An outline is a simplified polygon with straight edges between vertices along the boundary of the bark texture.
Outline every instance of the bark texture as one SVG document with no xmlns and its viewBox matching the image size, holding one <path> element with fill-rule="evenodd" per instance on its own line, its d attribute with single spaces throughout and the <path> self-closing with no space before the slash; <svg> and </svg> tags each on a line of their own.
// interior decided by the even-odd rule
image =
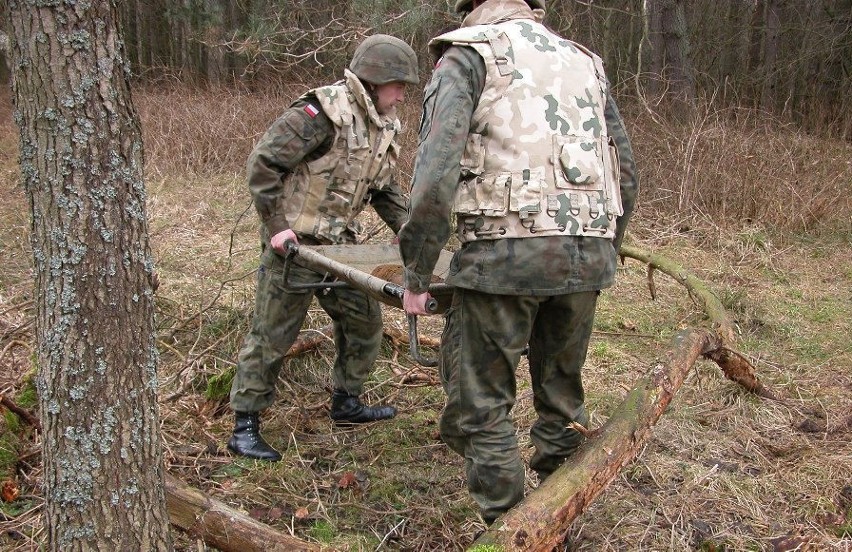
<svg viewBox="0 0 852 552">
<path fill-rule="evenodd" d="M 4 8 L 11 39 L 10 57 L 15 121 L 20 128 L 20 169 L 32 216 L 31 244 L 34 256 L 38 377 L 37 382 L 42 422 L 47 545 L 50 550 L 171 550 L 165 499 L 157 399 L 157 354 L 154 341 L 152 273 L 153 267 L 147 236 L 142 142 L 138 117 L 132 105 L 121 38 L 118 34 L 115 5 L 110 1 L 62 2 L 8 0 Z"/>
</svg>

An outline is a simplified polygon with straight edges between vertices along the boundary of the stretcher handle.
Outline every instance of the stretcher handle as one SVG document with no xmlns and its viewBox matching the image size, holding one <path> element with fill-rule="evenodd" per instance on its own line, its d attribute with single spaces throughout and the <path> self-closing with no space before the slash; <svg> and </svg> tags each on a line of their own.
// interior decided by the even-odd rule
<svg viewBox="0 0 852 552">
<path fill-rule="evenodd" d="M 326 270 L 335 277 L 343 280 L 321 282 L 305 284 L 294 284 L 289 282 L 289 274 L 291 261 L 295 256 L 300 254 L 298 245 L 288 241 L 283 274 L 285 287 L 296 290 L 319 289 L 324 289 L 336 287 L 347 287 L 364 292 L 383 302 L 390 304 L 387 297 L 394 297 L 402 303 L 405 291 L 404 287 L 371 275 L 366 274 L 327 258 L 322 257 L 306 248 L 305 253 L 311 252 L 312 261 L 317 264 L 311 266 L 312 270 Z M 426 367 L 433 367 L 438 365 L 438 359 L 428 359 L 422 356 L 419 351 L 419 340 L 417 332 L 417 315 L 408 314 L 407 319 L 409 330 L 409 344 L 410 354 L 413 360 Z M 425 309 L 430 313 L 437 313 L 439 306 L 438 299 L 430 296 L 425 303 Z"/>
</svg>

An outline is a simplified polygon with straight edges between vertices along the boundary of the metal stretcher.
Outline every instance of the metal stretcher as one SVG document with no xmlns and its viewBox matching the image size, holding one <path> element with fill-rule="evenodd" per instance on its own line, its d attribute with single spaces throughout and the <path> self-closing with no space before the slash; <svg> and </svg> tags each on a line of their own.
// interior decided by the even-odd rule
<svg viewBox="0 0 852 552">
<path fill-rule="evenodd" d="M 285 259 L 284 280 L 286 288 L 294 290 L 314 290 L 346 287 L 359 290 L 387 305 L 402 309 L 404 287 L 400 284 L 380 277 L 390 269 L 396 269 L 401 276 L 402 262 L 399 255 L 398 246 L 387 244 L 315 246 L 289 244 Z M 443 313 L 449 306 L 452 299 L 453 287 L 441 282 L 431 283 L 428 289 L 431 298 L 425 306 L 430 313 Z M 437 366 L 437 360 L 424 358 L 420 353 L 417 332 L 417 316 L 408 314 L 407 319 L 409 330 L 409 348 L 412 359 L 424 366 Z M 289 282 L 289 270 L 293 262 L 326 276 L 322 282 L 299 284 Z M 453 253 L 443 249 L 433 274 L 440 280 L 444 280 L 448 273 Z"/>
</svg>

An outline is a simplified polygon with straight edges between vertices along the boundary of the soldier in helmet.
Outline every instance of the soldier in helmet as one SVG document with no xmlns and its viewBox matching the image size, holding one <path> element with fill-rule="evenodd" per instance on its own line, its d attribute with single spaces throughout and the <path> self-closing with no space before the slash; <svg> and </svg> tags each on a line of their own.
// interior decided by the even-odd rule
<svg viewBox="0 0 852 552">
<path fill-rule="evenodd" d="M 354 243 L 358 228 L 355 218 L 369 202 L 385 223 L 396 233 L 407 216 L 407 204 L 395 179 L 398 151 L 397 136 L 401 128 L 395 107 L 403 100 L 406 85 L 419 83 L 417 57 L 409 44 L 389 35 L 373 35 L 364 40 L 357 48 L 342 81 L 306 92 L 270 126 L 253 150 L 247 162 L 248 186 L 261 222 L 262 251 L 257 279 L 256 303 L 252 326 L 240 350 L 230 398 L 237 422 L 227 447 L 236 454 L 263 460 L 278 461 L 282 456 L 260 436 L 259 413 L 272 404 L 277 380 L 284 357 L 302 327 L 314 293 L 285 289 L 282 274 L 287 242 L 310 245 Z M 379 352 L 382 335 L 381 311 L 377 302 L 360 291 L 334 288 L 315 296 L 333 321 L 337 356 L 333 368 L 334 389 L 331 399 L 331 418 L 338 422 L 361 423 L 392 418 L 397 413 L 393 406 L 366 406 L 359 397 Z M 298 283 L 320 282 L 324 276 L 300 266 L 291 266 L 289 280 Z"/>
<path fill-rule="evenodd" d="M 542 25 L 545 0 L 458 0 L 456 11 L 466 14 L 460 28 L 432 39 L 430 49 L 441 57 L 426 88 L 410 202 L 410 217 L 399 233 L 406 289 L 403 305 L 409 314 L 423 314 L 430 274 L 454 224 L 461 248 L 456 252 L 446 281 L 456 287 L 451 308 L 447 310 L 440 357 L 442 382 L 448 397 L 440 422 L 441 438 L 465 460 L 468 489 L 478 504 L 484 521 L 489 524 L 523 498 L 525 473 L 510 412 L 515 400 L 515 371 L 526 345 L 537 417 L 529 432 L 535 451 L 530 464 L 543 481 L 579 446 L 583 436 L 570 427 L 588 422 L 581 377 L 599 291 L 613 284 L 617 254 L 638 193 L 632 150 L 599 57 L 582 46 L 558 36 Z"/>
</svg>

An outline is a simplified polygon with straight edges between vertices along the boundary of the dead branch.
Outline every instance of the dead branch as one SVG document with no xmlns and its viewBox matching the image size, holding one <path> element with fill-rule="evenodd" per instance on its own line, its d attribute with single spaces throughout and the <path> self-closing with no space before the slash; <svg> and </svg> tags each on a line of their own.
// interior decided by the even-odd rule
<svg viewBox="0 0 852 552">
<path fill-rule="evenodd" d="M 215 547 L 223 552 L 262 552 L 319 551 L 320 547 L 276 530 L 225 504 L 209 497 L 197 489 L 192 488 L 173 476 L 166 474 L 166 500 L 171 524 Z"/>
<path fill-rule="evenodd" d="M 328 324 L 314 330 L 302 330 L 286 354 L 286 357 L 294 357 L 316 348 L 322 343 L 333 338 L 333 324 Z"/>
<path fill-rule="evenodd" d="M 23 408 L 18 405 L 11 399 L 0 393 L 0 404 L 18 416 L 27 424 L 40 431 L 41 431 L 41 425 L 38 417 L 28 410 Z"/>
<path fill-rule="evenodd" d="M 403 345 L 408 346 L 410 343 L 408 332 L 392 326 L 386 326 L 383 331 L 385 336 L 389 339 L 396 345 Z M 418 345 L 427 347 L 438 348 L 440 347 L 440 339 L 428 336 L 418 336 Z"/>
<path fill-rule="evenodd" d="M 727 378 L 738 383 L 750 391 L 761 397 L 778 400 L 776 394 L 759 381 L 750 362 L 740 353 L 734 350 L 723 347 L 720 347 L 705 354 L 705 357 L 710 359 L 718 364 Z"/>
<path fill-rule="evenodd" d="M 703 354 L 720 346 L 719 337 L 708 331 L 689 329 L 676 335 L 671 349 L 662 360 L 652 366 L 647 376 L 640 380 L 602 428 L 595 431 L 595 435 L 584 443 L 570 461 L 564 464 L 520 503 L 495 522 L 474 544 L 503 546 L 506 551 L 551 551 L 563 540 L 572 522 L 608 485 L 623 467 L 634 460 L 651 436 L 651 428 L 657 423 L 696 360 Z"/>
<path fill-rule="evenodd" d="M 677 334 L 669 350 L 634 387 L 602 428 L 584 433 L 587 439 L 575 455 L 521 502 L 494 523 L 474 544 L 502 546 L 506 551 L 550 551 L 563 541 L 573 521 L 609 484 L 623 467 L 636 458 L 650 437 L 652 428 L 657 423 L 697 359 L 702 356 L 714 360 L 728 378 L 740 384 L 750 391 L 764 397 L 775 398 L 775 394 L 759 381 L 752 366 L 744 356 L 733 350 L 735 334 L 734 325 L 716 296 L 699 280 L 672 261 L 629 246 L 623 246 L 620 254 L 648 263 L 648 282 L 652 297 L 656 295 L 653 280 L 654 270 L 660 270 L 686 287 L 690 297 L 700 303 L 712 324 L 713 330 L 686 329 Z"/>
<path fill-rule="evenodd" d="M 728 315 L 718 298 L 703 282 L 670 259 L 627 245 L 622 245 L 620 255 L 644 262 L 649 266 L 648 275 L 649 282 L 652 282 L 654 270 L 658 270 L 668 275 L 686 287 L 690 296 L 698 301 L 722 339 L 725 346 L 731 346 L 735 341 L 735 325 Z"/>
<path fill-rule="evenodd" d="M 622 245 L 620 252 L 621 255 L 647 263 L 649 267 L 648 272 L 649 285 L 653 296 L 654 292 L 652 276 L 654 270 L 658 270 L 668 275 L 686 287 L 689 294 L 703 309 L 721 341 L 717 348 L 705 352 L 704 356 L 718 364 L 727 378 L 741 385 L 750 391 L 765 398 L 777 399 L 773 391 L 760 382 L 751 363 L 740 353 L 734 349 L 736 332 L 735 324 L 716 295 L 699 279 L 671 260 L 631 246 Z"/>
</svg>

